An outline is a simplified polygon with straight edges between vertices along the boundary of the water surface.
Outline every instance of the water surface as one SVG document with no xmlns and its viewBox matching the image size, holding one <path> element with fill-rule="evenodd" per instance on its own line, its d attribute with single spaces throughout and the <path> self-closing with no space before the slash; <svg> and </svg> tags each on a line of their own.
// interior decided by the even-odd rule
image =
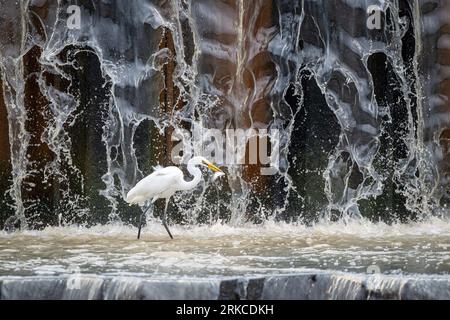
<svg viewBox="0 0 450 320">
<path fill-rule="evenodd" d="M 171 226 L 175 239 L 171 240 L 158 222 L 151 222 L 144 228 L 141 240 L 136 240 L 137 229 L 127 226 L 109 225 L 90 228 L 66 227 L 48 228 L 42 231 L 23 231 L 11 234 L 0 232 L 0 276 L 58 275 L 76 272 L 103 275 L 125 275 L 159 277 L 213 277 L 276 274 L 287 274 L 316 269 L 364 273 L 375 268 L 386 274 L 431 274 L 448 275 L 450 271 L 450 220 L 433 219 L 426 222 L 388 225 L 381 223 L 374 224 L 363 220 L 346 223 L 320 223 L 312 227 L 269 222 L 261 226 L 249 225 L 240 227 L 218 224 L 210 226 L 199 226 L 189 227 Z"/>
</svg>

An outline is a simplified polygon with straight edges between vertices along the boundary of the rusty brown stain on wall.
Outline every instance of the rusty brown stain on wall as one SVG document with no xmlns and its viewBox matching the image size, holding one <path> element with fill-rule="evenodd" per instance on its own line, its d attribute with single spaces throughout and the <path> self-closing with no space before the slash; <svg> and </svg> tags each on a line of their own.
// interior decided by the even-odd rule
<svg viewBox="0 0 450 320">
<path fill-rule="evenodd" d="M 441 174 L 445 179 L 450 180 L 450 127 L 447 126 L 441 133 L 439 138 L 441 146 L 443 150 L 443 170 Z M 447 98 L 445 105 L 443 108 L 442 112 L 446 114 L 450 114 L 450 79 L 448 78 L 440 82 L 439 89 L 439 93 Z M 445 48 L 439 48 L 439 46 L 437 50 L 438 56 L 437 62 L 442 65 L 446 66 L 450 66 L 450 50 Z M 440 31 L 440 37 L 448 37 L 450 34 L 450 25 L 446 24 Z M 448 184 L 445 188 L 448 195 L 450 195 L 450 187 Z"/>
<path fill-rule="evenodd" d="M 275 65 L 272 60 L 268 51 L 263 50 L 250 59 L 247 63 L 243 76 L 243 83 L 245 87 L 251 88 L 257 85 L 253 82 L 264 78 L 268 79 L 263 82 L 264 88 L 262 96 L 256 98 L 254 102 L 245 109 L 243 111 L 244 118 L 243 123 L 244 128 L 250 128 L 253 123 L 269 124 L 273 116 L 270 106 L 270 102 L 267 98 L 269 92 L 274 83 L 276 75 Z M 274 22 L 272 18 L 273 10 L 273 6 L 272 1 L 265 1 L 259 12 L 259 13 L 249 31 L 250 21 L 254 14 L 251 3 L 245 2 L 244 29 L 254 37 L 256 37 L 258 30 L 264 29 L 272 27 Z M 257 193 L 263 193 L 270 182 L 270 176 L 261 176 L 260 171 L 262 165 L 258 156 L 258 163 L 246 165 L 243 174 L 245 180 L 252 183 L 252 188 Z M 261 143 L 265 143 L 265 139 L 259 139 L 258 144 L 258 155 L 259 153 Z M 249 146 L 247 145 L 246 159 L 249 160 Z M 247 43 L 246 51 L 250 51 L 250 46 L 253 43 Z"/>
<path fill-rule="evenodd" d="M 204 106 L 209 114 L 203 114 L 208 120 L 211 127 L 223 130 L 232 129 L 266 128 L 273 116 L 270 104 L 270 91 L 276 78 L 276 67 L 267 49 L 270 41 L 277 31 L 276 23 L 273 18 L 275 7 L 272 1 L 261 1 L 225 0 L 213 5 L 209 2 L 200 2 L 203 11 L 214 10 L 210 12 L 214 19 L 206 19 L 207 26 L 198 26 L 196 35 L 199 41 L 206 44 L 211 43 L 213 48 L 217 46 L 220 54 L 214 54 L 213 49 L 208 49 L 199 52 L 197 63 L 197 71 L 199 75 L 207 76 L 213 87 L 220 91 L 220 101 L 216 106 Z M 243 170 L 243 179 L 252 184 L 252 190 L 256 192 L 263 192 L 268 185 L 268 178 L 260 175 L 261 163 L 249 164 L 249 145 L 247 144 L 245 159 L 239 159 L 245 163 Z M 236 191 L 240 188 L 241 179 L 229 177 L 229 181 Z M 196 23 L 202 24 L 202 17 L 200 13 Z M 219 11 L 224 7 L 224 13 Z M 204 88 L 208 94 L 208 88 Z"/>
<path fill-rule="evenodd" d="M 171 118 L 173 114 L 174 110 L 181 108 L 182 106 L 181 100 L 179 100 L 179 90 L 174 82 L 173 75 L 176 66 L 175 55 L 176 53 L 172 34 L 166 27 L 162 33 L 162 37 L 159 46 L 159 50 L 166 48 L 170 51 L 170 57 L 164 62 L 163 71 L 162 69 L 164 80 L 164 87 L 160 94 L 160 105 L 159 114 L 160 118 Z M 172 140 L 172 136 L 174 129 L 172 126 L 165 129 L 165 135 L 158 141 L 164 146 L 163 151 L 158 157 L 160 164 L 171 165 L 171 153 L 175 143 Z"/>
<path fill-rule="evenodd" d="M 9 132 L 6 105 L 4 99 L 2 78 L 0 76 L 0 173 L 4 174 L 10 171 L 10 153 L 9 136 Z"/>
</svg>

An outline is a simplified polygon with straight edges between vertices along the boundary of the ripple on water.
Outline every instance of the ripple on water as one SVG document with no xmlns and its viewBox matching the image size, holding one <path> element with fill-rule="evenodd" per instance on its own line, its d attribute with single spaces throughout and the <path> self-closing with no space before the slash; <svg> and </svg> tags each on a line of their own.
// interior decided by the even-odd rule
<svg viewBox="0 0 450 320">
<path fill-rule="evenodd" d="M 185 227 L 173 226 L 174 240 L 170 240 L 159 223 L 150 224 L 143 229 L 143 236 L 140 241 L 136 241 L 136 229 L 128 226 L 96 226 L 92 228 L 63 227 L 46 229 L 42 231 L 23 231 L 12 234 L 0 233 L 0 275 L 50 275 L 66 273 L 70 267 L 77 266 L 82 273 L 181 276 L 215 276 L 297 272 L 301 270 L 320 269 L 346 270 L 353 272 L 365 272 L 370 265 L 377 265 L 384 273 L 415 273 L 446 274 L 450 273 L 450 224 L 448 220 L 431 219 L 423 222 L 404 225 L 375 224 L 363 220 L 345 223 L 324 223 L 309 227 L 269 222 L 261 226 L 250 225 L 235 227 L 223 225 Z"/>
</svg>

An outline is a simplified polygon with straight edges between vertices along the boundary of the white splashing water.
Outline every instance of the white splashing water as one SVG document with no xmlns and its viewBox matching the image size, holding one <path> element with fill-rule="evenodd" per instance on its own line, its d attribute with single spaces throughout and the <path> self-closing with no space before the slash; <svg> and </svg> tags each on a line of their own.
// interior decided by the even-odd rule
<svg viewBox="0 0 450 320">
<path fill-rule="evenodd" d="M 106 117 L 100 121 L 106 162 L 101 168 L 103 185 L 99 193 L 109 203 L 108 221 L 118 221 L 124 194 L 146 173 L 139 165 L 135 142 L 137 129 L 148 120 L 162 132 L 168 128 L 183 129 L 183 123 L 205 130 L 209 128 L 258 128 L 279 129 L 280 159 L 276 180 L 282 184 L 281 201 L 262 216 L 277 216 L 287 210 L 290 197 L 296 194 L 296 183 L 289 173 L 289 151 L 297 113 L 304 107 L 301 102 L 305 92 L 301 85 L 304 70 L 311 74 L 340 127 L 338 143 L 330 153 L 322 175 L 327 203 L 324 209 L 326 213 L 336 211 L 346 218 L 364 215 L 360 208 L 361 201 L 382 195 L 388 177 L 401 187 L 397 191 L 404 195 L 406 209 L 425 215 L 446 215 L 447 180 L 445 151 L 439 138 L 450 122 L 448 115 L 440 111 L 445 98 L 436 88 L 448 78 L 447 68 L 435 62 L 430 51 L 435 40 L 443 49 L 447 44 L 445 36 L 435 39 L 438 29 L 450 22 L 445 3 L 437 4 L 433 10 L 423 14 L 420 7 L 428 1 L 413 1 L 410 6 L 412 22 L 409 28 L 405 17 L 400 17 L 399 1 L 341 1 L 337 9 L 327 1 L 231 1 L 227 3 L 215 1 L 124 1 L 94 2 L 81 5 L 82 22 L 79 29 L 67 29 L 67 2 L 3 1 L 0 24 L 5 36 L 0 39 L 0 70 L 8 119 L 12 174 L 9 192 L 14 201 L 15 216 L 26 222 L 36 203 L 22 200 L 27 178 L 35 174 L 33 163 L 40 160 L 27 155 L 33 137 L 27 127 L 30 107 L 25 102 L 24 56 L 35 46 L 39 46 L 37 80 L 41 93 L 48 102 L 45 107 L 46 127 L 38 139 L 47 146 L 53 156 L 44 166 L 42 177 L 57 181 L 60 194 L 62 221 L 70 222 L 63 208 L 80 216 L 97 214 L 86 206 L 81 192 L 73 191 L 74 183 L 88 189 L 82 171 L 73 161 L 74 137 L 68 134 L 81 102 L 76 94 L 46 81 L 47 73 L 73 84 L 69 70 L 83 70 L 73 60 L 61 58 L 68 49 L 74 57 L 88 50 L 99 62 L 102 82 L 99 87 L 107 88 L 108 94 L 102 106 L 106 111 Z M 405 132 L 400 139 L 406 154 L 400 159 L 386 161 L 380 168 L 374 164 L 380 153 L 380 137 L 386 132 L 380 115 L 389 114 L 396 105 L 378 106 L 368 60 L 374 53 L 383 53 L 392 67 L 401 102 L 406 113 Z M 220 192 L 227 195 L 220 202 L 228 210 L 230 222 L 243 223 L 247 211 L 252 211 L 252 184 L 244 179 L 242 166 L 228 165 L 228 186 Z M 172 56 L 174 60 L 173 83 L 178 90 L 182 107 L 173 109 L 169 114 L 160 114 L 160 92 L 166 85 L 162 70 Z M 207 200 L 207 182 L 200 193 L 176 197 L 175 203 L 182 209 L 194 203 L 189 213 L 195 222 Z M 380 5 L 387 22 L 379 33 L 365 29 L 365 8 L 372 4 Z M 402 60 L 403 38 L 411 27 L 415 37 L 415 51 L 411 61 Z M 291 107 L 285 98 L 291 84 L 301 101 L 297 109 Z M 159 45 L 169 31 L 173 39 L 174 52 Z M 356 184 L 351 182 L 354 171 L 359 177 Z M 198 145 L 206 142 L 189 140 L 187 144 Z M 246 144 L 237 143 L 236 152 Z"/>
<path fill-rule="evenodd" d="M 291 274 L 309 270 L 338 270 L 348 272 L 367 273 L 370 267 L 375 266 L 384 274 L 434 274 L 447 275 L 450 271 L 450 221 L 434 219 L 419 223 L 387 225 L 383 223 L 376 224 L 363 220 L 346 224 L 342 222 L 333 223 L 321 222 L 312 227 L 271 222 L 258 226 L 251 224 L 235 227 L 225 224 L 185 227 L 175 226 L 172 231 L 175 240 L 170 240 L 160 223 L 150 223 L 143 231 L 141 241 L 136 241 L 136 229 L 126 226 L 96 226 L 91 228 L 63 227 L 48 228 L 42 231 L 22 231 L 12 234 L 0 232 L 0 276 L 56 275 L 70 273 L 70 267 L 77 266 L 81 273 L 89 274 L 169 277 L 212 277 L 278 274 Z"/>
</svg>

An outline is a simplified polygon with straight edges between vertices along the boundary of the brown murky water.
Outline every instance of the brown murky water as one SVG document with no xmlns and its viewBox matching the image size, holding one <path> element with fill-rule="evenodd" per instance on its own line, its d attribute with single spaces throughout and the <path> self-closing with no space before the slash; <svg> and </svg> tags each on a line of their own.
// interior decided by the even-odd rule
<svg viewBox="0 0 450 320">
<path fill-rule="evenodd" d="M 199 226 L 190 228 L 172 227 L 175 240 L 170 240 L 161 225 L 155 222 L 144 228 L 141 240 L 136 240 L 136 228 L 121 226 L 100 226 L 88 229 L 72 227 L 50 228 L 43 231 L 25 231 L 12 234 L 0 233 L 0 276 L 58 275 L 78 271 L 85 274 L 152 276 L 161 277 L 217 277 L 243 275 L 288 274 L 311 269 L 334 270 L 362 273 L 378 269 L 383 273 L 413 274 L 417 273 L 446 275 L 450 273 L 450 221 L 435 219 L 426 222 L 398 225 L 375 224 L 363 221 L 348 223 L 323 223 L 310 227 L 271 223 L 260 226 L 251 225 L 237 228 L 225 225 Z"/>
</svg>

